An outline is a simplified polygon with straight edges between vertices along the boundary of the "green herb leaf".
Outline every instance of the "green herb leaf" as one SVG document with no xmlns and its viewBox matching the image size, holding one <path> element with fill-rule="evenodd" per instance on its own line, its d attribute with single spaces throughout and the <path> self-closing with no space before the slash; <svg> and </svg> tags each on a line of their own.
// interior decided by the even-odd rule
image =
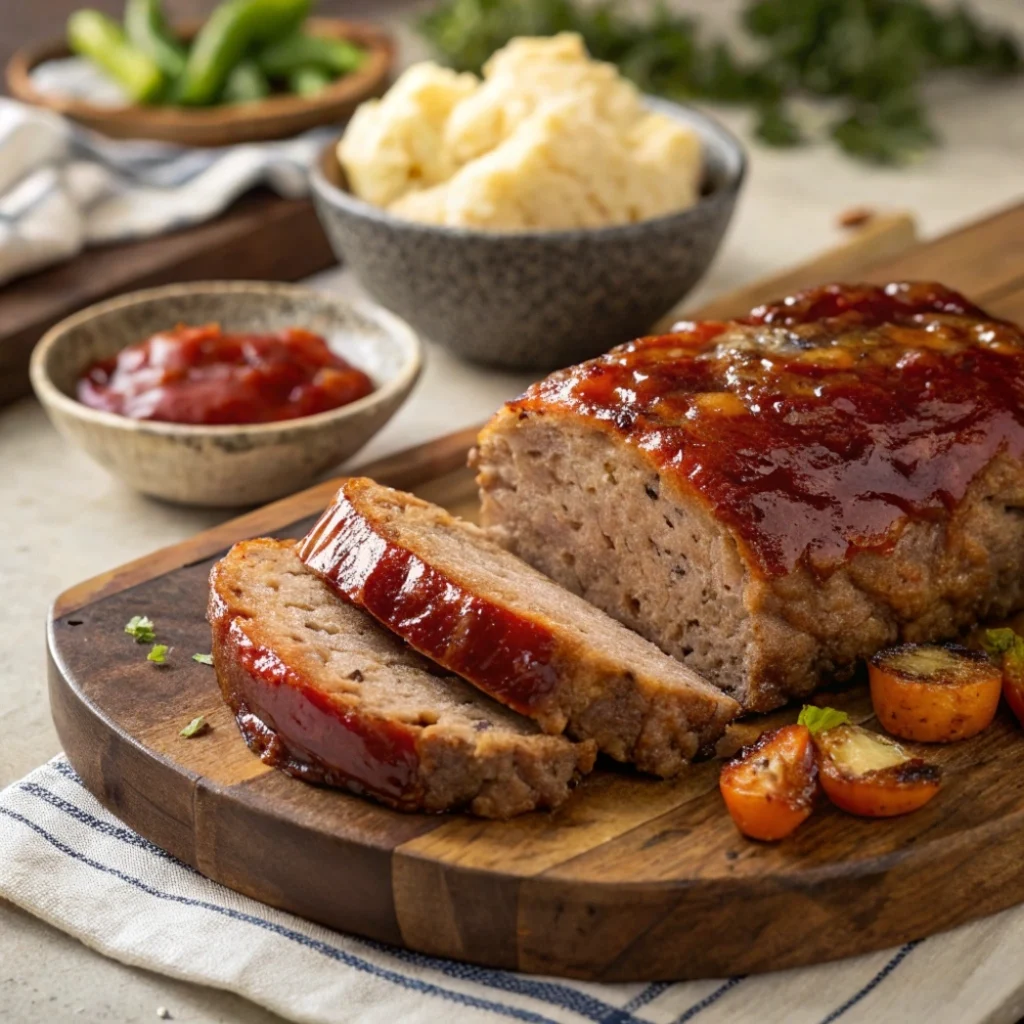
<svg viewBox="0 0 1024 1024">
<path fill-rule="evenodd" d="M 196 653 L 192 655 L 192 660 L 208 666 L 213 666 L 213 661 L 212 654 Z"/>
<path fill-rule="evenodd" d="M 986 652 L 993 655 L 1002 654 L 1012 649 L 1019 643 L 1024 643 L 1024 639 L 1016 634 L 1012 629 L 1007 628 L 987 629 L 981 642 Z"/>
<path fill-rule="evenodd" d="M 163 644 L 154 644 L 147 656 L 147 660 L 159 664 L 164 664 L 166 661 L 166 657 L 169 647 Z"/>
<path fill-rule="evenodd" d="M 1004 671 L 1016 675 L 1024 674 L 1024 637 L 1007 628 L 986 630 L 982 640 L 982 644 L 988 654 L 999 659 Z"/>
<path fill-rule="evenodd" d="M 179 734 L 183 738 L 190 739 L 200 735 L 208 731 L 209 727 L 204 717 L 200 716 L 191 721 Z"/>
<path fill-rule="evenodd" d="M 492 53 L 516 36 L 548 35 L 563 31 L 580 32 L 594 58 L 612 62 L 643 91 L 672 98 L 701 98 L 750 105 L 762 113 L 754 131 L 771 145 L 794 145 L 803 139 L 797 127 L 778 104 L 797 95 L 845 100 L 845 112 L 830 131 L 835 142 L 852 157 L 875 163 L 901 166 L 938 142 L 917 92 L 929 77 L 950 68 L 968 68 L 989 76 L 1020 73 L 1024 60 L 1014 36 L 985 26 L 964 3 L 947 10 L 920 0 L 746 0 L 741 19 L 754 44 L 749 59 L 725 41 L 706 39 L 695 19 L 675 13 L 659 2 L 644 18 L 624 15 L 625 4 L 604 0 L 441 0 L 419 23 L 420 30 L 442 59 L 457 69 L 478 72 Z"/>
<path fill-rule="evenodd" d="M 755 135 L 769 145 L 776 147 L 791 147 L 801 145 L 806 141 L 800 126 L 781 103 L 772 103 L 761 108 L 759 119 L 755 128 Z"/>
<path fill-rule="evenodd" d="M 829 707 L 818 707 L 810 705 L 804 705 L 798 719 L 798 724 L 806 726 L 813 735 L 838 726 L 849 723 L 849 715 L 845 712 Z"/>
<path fill-rule="evenodd" d="M 153 621 L 147 617 L 137 615 L 132 617 L 126 625 L 124 631 L 133 637 L 137 643 L 152 643 L 155 639 L 155 633 Z"/>
</svg>

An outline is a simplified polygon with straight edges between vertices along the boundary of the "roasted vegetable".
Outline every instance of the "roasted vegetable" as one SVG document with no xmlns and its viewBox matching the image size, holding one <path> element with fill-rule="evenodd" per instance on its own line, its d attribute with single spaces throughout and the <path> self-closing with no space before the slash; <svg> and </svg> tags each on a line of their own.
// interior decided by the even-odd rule
<svg viewBox="0 0 1024 1024">
<path fill-rule="evenodd" d="M 817 789 L 817 772 L 814 747 L 810 730 L 803 725 L 791 725 L 763 733 L 752 745 L 744 748 L 722 767 L 720 778 L 720 789 L 728 810 L 739 830 L 750 838 L 766 841 L 780 840 L 793 832 L 811 813 Z"/>
<path fill-rule="evenodd" d="M 127 0 L 124 17 L 124 27 L 128 40 L 141 52 L 149 56 L 170 79 L 175 79 L 183 72 L 186 62 L 186 49 L 172 34 L 166 22 L 160 0 Z"/>
<path fill-rule="evenodd" d="M 858 726 L 843 724 L 815 733 L 812 739 L 818 753 L 819 780 L 826 795 L 835 805 L 852 814 L 869 817 L 889 817 L 912 812 L 931 800 L 939 790 L 941 774 L 939 768 L 911 755 L 891 739 Z"/>
<path fill-rule="evenodd" d="M 986 650 L 1000 662 L 1002 670 L 1002 691 L 1007 703 L 1020 723 L 1024 725 L 1024 638 L 1009 628 L 987 630 L 983 642 Z"/>
<path fill-rule="evenodd" d="M 883 649 L 869 661 L 869 675 L 872 703 L 879 722 L 886 731 L 900 738 L 922 742 L 952 742 L 976 735 L 991 723 L 997 709 L 1002 682 L 1002 673 L 983 653 L 952 645 L 911 645 Z"/>
<path fill-rule="evenodd" d="M 317 66 L 306 66 L 295 69 L 288 77 L 289 90 L 296 95 L 305 96 L 315 95 L 330 85 L 335 79 L 330 73 Z"/>
<path fill-rule="evenodd" d="M 67 23 L 67 40 L 72 51 L 93 61 L 117 82 L 131 99 L 140 103 L 154 102 L 160 95 L 164 86 L 164 76 L 154 60 L 130 44 L 120 26 L 110 18 L 96 10 L 84 9 L 73 13 Z"/>
<path fill-rule="evenodd" d="M 223 103 L 243 103 L 257 101 L 267 96 L 271 91 L 269 81 L 254 60 L 243 60 L 232 69 L 225 83 L 220 99 Z"/>
<path fill-rule="evenodd" d="M 308 14 L 309 0 L 230 0 L 215 9 L 194 40 L 185 68 L 176 88 L 175 97 L 181 104 L 200 105 L 213 102 L 220 93 L 230 73 L 251 47 L 262 45 L 293 31 Z"/>
<path fill-rule="evenodd" d="M 310 67 L 319 68 L 335 77 L 352 72 L 359 68 L 365 58 L 365 52 L 354 44 L 346 40 L 313 35 L 297 31 L 271 43 L 257 55 L 257 61 L 262 71 L 271 78 L 285 78 L 296 72 Z"/>
</svg>

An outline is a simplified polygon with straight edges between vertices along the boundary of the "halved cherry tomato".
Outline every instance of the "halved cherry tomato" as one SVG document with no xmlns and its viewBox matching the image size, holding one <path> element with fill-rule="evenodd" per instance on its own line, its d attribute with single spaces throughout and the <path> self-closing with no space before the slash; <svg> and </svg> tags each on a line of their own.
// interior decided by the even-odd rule
<svg viewBox="0 0 1024 1024">
<path fill-rule="evenodd" d="M 983 643 L 987 651 L 1001 662 L 1002 674 L 1002 692 L 1009 706 L 1020 723 L 1024 725 L 1024 638 L 1008 628 L 986 630 Z"/>
<path fill-rule="evenodd" d="M 955 645 L 917 645 L 909 644 L 880 651 L 869 662 L 869 675 L 872 703 L 879 722 L 886 731 L 901 738 L 921 742 L 950 742 L 974 736 L 990 725 L 997 710 L 1003 675 L 983 653 Z"/>
<path fill-rule="evenodd" d="M 889 817 L 908 813 L 918 809 L 934 797 L 939 789 L 941 773 L 939 768 L 909 754 L 898 744 L 887 737 L 854 725 L 841 725 L 815 734 L 813 738 L 819 757 L 819 778 L 823 789 L 831 801 L 846 812 L 869 817 Z"/>
<path fill-rule="evenodd" d="M 720 788 L 728 810 L 739 830 L 748 837 L 765 841 L 779 840 L 790 834 L 810 815 L 817 790 L 817 771 L 814 746 L 809 729 L 800 725 L 790 725 L 761 734 L 755 743 L 743 749 L 723 766 L 720 777 Z"/>
</svg>

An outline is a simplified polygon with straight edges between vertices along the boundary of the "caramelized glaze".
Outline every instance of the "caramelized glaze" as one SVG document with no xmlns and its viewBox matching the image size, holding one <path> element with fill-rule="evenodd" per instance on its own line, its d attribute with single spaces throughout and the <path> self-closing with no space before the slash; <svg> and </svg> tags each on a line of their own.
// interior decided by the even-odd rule
<svg viewBox="0 0 1024 1024">
<path fill-rule="evenodd" d="M 211 621 L 221 647 L 233 650 L 243 671 L 224 675 L 218 670 L 222 691 L 250 748 L 267 764 L 310 782 L 344 787 L 356 793 L 372 795 L 393 807 L 416 806 L 420 795 L 419 762 L 414 728 L 363 714 L 317 689 L 273 652 L 252 641 L 241 620 L 230 616 L 219 601 L 211 601 Z M 277 722 L 288 722 L 289 739 L 285 741 L 278 733 Z"/>
<path fill-rule="evenodd" d="M 412 552 L 374 530 L 341 491 L 299 547 L 300 559 L 342 596 L 357 603 L 422 654 L 467 679 L 509 707 L 529 715 L 546 704 L 557 681 L 552 633 L 537 623 L 486 600 L 426 564 Z"/>
<path fill-rule="evenodd" d="M 782 576 L 802 565 L 825 576 L 859 551 L 889 549 L 908 520 L 942 519 L 964 496 L 972 480 L 1000 451 L 1024 459 L 1024 337 L 1018 327 L 992 318 L 958 294 L 937 284 L 899 283 L 884 287 L 827 285 L 757 309 L 742 320 L 678 324 L 672 333 L 633 341 L 591 361 L 551 375 L 509 405 L 522 418 L 554 411 L 582 417 L 642 451 L 659 472 L 698 497 L 718 520 L 729 526 L 761 576 Z"/>
</svg>

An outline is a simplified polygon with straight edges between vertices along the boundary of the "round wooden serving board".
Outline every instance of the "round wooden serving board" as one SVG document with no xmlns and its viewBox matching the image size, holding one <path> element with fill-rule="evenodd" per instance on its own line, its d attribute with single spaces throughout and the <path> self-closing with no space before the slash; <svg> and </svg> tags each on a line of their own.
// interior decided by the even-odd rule
<svg viewBox="0 0 1024 1024">
<path fill-rule="evenodd" d="M 191 660 L 192 653 L 210 651 L 210 632 L 204 619 L 207 574 L 212 561 L 236 539 L 264 534 L 300 536 L 334 491 L 329 482 L 81 585 L 58 598 L 49 628 L 51 710 L 68 755 L 90 790 L 128 825 L 208 876 L 252 897 L 332 927 L 432 954 L 522 971 L 610 981 L 679 979 L 764 971 L 817 962 L 903 943 L 1024 901 L 1020 851 L 1024 846 L 1024 736 L 1006 712 L 978 739 L 927 751 L 946 771 L 940 796 L 915 814 L 892 820 L 859 820 L 825 804 L 790 838 L 774 846 L 743 840 L 732 825 L 717 790 L 718 762 L 703 763 L 669 783 L 604 766 L 586 779 L 562 809 L 498 823 L 463 816 L 404 815 L 342 792 L 318 789 L 267 768 L 247 749 L 220 697 L 212 669 Z M 472 430 L 367 468 L 367 473 L 468 515 L 475 510 L 473 483 L 463 465 Z M 971 232 L 1024 225 L 1024 206 L 954 238 L 934 243 L 864 277 L 936 276 L 984 301 L 987 283 L 969 277 L 983 264 L 961 259 Z M 992 310 L 1009 316 L 1024 313 L 1024 254 L 1000 265 Z M 153 666 L 123 628 L 133 615 L 150 615 L 171 651 L 166 666 Z M 824 698 L 870 724 L 870 707 L 862 684 Z M 182 739 L 179 730 L 200 714 L 213 728 L 197 739 Z M 796 716 L 792 709 L 739 728 L 748 734 Z"/>
</svg>

